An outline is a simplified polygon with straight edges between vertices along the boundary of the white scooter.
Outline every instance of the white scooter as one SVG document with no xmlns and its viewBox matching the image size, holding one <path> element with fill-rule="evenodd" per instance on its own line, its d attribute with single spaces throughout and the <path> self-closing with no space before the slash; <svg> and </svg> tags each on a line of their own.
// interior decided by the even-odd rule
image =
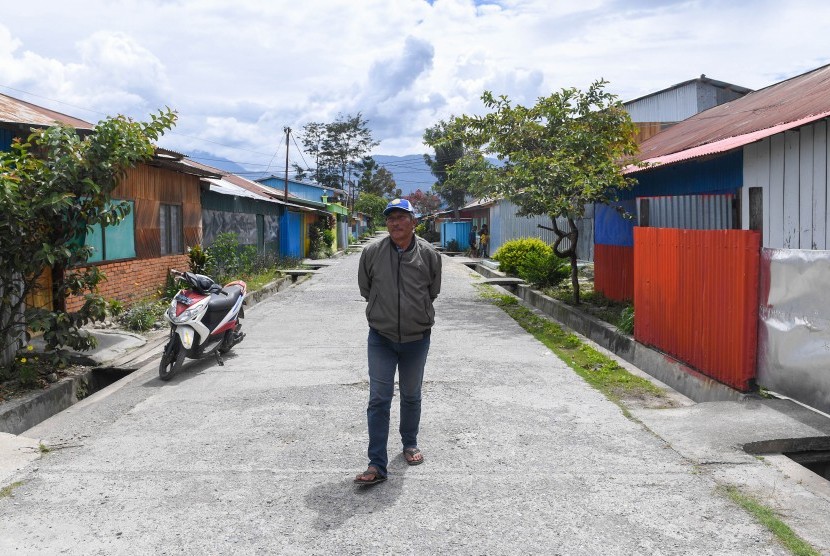
<svg viewBox="0 0 830 556">
<path fill-rule="evenodd" d="M 221 356 L 244 339 L 245 334 L 241 332 L 241 320 L 244 316 L 243 304 L 247 290 L 246 282 L 239 280 L 231 282 L 222 287 L 209 277 L 204 275 L 170 269 L 171 273 L 189 286 L 177 293 L 165 314 L 165 318 L 171 325 L 169 340 L 164 349 L 159 368 L 159 375 L 162 380 L 170 380 L 174 374 L 180 370 L 185 358 L 196 359 L 214 356 L 219 365 L 224 365 Z"/>
</svg>

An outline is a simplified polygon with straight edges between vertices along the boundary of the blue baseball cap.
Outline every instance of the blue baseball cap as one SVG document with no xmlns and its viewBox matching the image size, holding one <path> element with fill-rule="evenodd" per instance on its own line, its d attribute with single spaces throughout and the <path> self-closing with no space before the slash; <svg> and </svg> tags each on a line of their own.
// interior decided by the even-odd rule
<svg viewBox="0 0 830 556">
<path fill-rule="evenodd" d="M 388 203 L 386 207 L 383 212 L 383 216 L 388 216 L 391 211 L 395 210 L 402 210 L 414 214 L 414 210 L 411 204 L 408 200 L 404 199 L 394 199 Z"/>
</svg>

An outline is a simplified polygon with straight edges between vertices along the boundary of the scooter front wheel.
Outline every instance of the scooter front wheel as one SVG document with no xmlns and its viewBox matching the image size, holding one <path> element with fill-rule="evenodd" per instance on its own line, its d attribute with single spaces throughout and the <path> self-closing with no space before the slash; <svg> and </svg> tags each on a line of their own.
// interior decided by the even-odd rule
<svg viewBox="0 0 830 556">
<path fill-rule="evenodd" d="M 159 376 L 161 380 L 167 381 L 171 379 L 175 373 L 179 371 L 183 363 L 185 356 L 185 351 L 177 335 L 174 334 L 165 348 L 160 362 L 159 371 Z"/>
</svg>

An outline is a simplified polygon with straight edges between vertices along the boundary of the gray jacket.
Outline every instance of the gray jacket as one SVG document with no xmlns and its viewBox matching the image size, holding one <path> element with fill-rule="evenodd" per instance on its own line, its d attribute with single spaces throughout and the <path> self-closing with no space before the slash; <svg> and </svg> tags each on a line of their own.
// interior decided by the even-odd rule
<svg viewBox="0 0 830 556">
<path fill-rule="evenodd" d="M 389 237 L 373 242 L 363 249 L 359 262 L 358 281 L 361 295 L 368 301 L 366 313 L 369 326 L 390 340 L 401 343 L 421 340 L 434 323 L 433 301 L 440 292 L 442 263 L 440 255 L 431 244 L 416 235 L 416 239 L 407 251 L 399 253 L 395 245 Z"/>
</svg>

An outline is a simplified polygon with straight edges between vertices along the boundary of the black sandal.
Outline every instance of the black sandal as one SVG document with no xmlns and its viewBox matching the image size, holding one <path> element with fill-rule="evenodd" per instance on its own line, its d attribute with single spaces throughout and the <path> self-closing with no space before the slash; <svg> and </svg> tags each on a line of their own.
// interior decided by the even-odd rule
<svg viewBox="0 0 830 556">
<path fill-rule="evenodd" d="M 354 480 L 354 484 L 365 485 L 372 485 L 386 481 L 387 477 L 381 474 L 375 466 L 369 465 L 366 471 L 356 476 Z"/>
<path fill-rule="evenodd" d="M 423 463 L 424 459 L 419 448 L 415 447 L 411 447 L 403 449 L 404 458 L 410 466 L 418 465 Z M 421 457 L 416 459 L 419 454 Z"/>
</svg>

